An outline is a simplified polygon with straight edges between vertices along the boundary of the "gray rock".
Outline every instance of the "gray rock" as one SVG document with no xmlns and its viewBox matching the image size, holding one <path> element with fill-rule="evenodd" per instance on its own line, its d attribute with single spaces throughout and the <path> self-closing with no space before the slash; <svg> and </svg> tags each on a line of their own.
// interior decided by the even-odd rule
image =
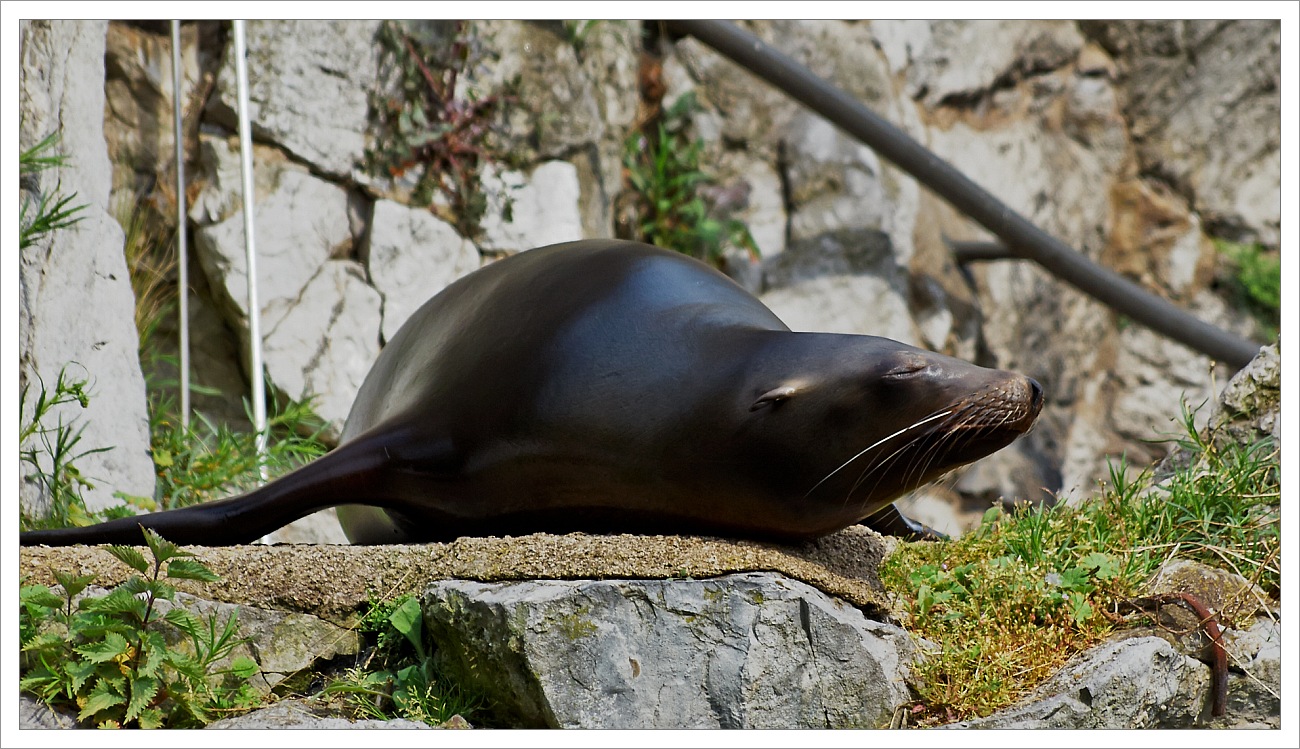
<svg viewBox="0 0 1300 749">
<path fill-rule="evenodd" d="M 425 622 L 447 671 L 485 693 L 510 723 L 526 726 L 609 728 L 873 727 L 886 723 L 896 707 L 908 699 L 907 670 L 914 648 L 903 629 L 866 619 L 860 611 L 804 584 L 772 573 L 745 573 L 704 580 L 537 581 L 489 584 L 459 580 L 434 582 L 423 595 Z"/>
<path fill-rule="evenodd" d="M 360 264 L 349 260 L 328 260 L 303 288 L 291 307 L 266 330 L 264 341 L 264 361 L 269 380 L 295 400 L 303 400 L 314 395 L 313 408 L 329 425 L 323 437 L 330 442 L 337 440 L 356 394 L 380 351 L 381 299 L 377 291 L 365 283 L 364 270 Z"/>
<path fill-rule="evenodd" d="M 488 209 L 482 221 L 482 234 L 478 242 L 483 251 L 512 253 L 555 243 L 581 239 L 583 235 L 582 220 L 579 205 L 581 196 L 577 171 L 573 165 L 563 161 L 549 161 L 538 166 L 529 174 L 510 171 L 499 172 L 494 168 L 485 168 L 482 177 L 484 191 L 488 198 Z"/>
<path fill-rule="evenodd" d="M 478 268 L 481 263 L 479 254 L 473 243 L 458 234 L 455 228 L 423 209 L 407 207 L 389 200 L 375 202 L 370 231 L 363 252 L 371 281 L 383 299 L 382 336 L 389 341 L 414 311 L 451 282 Z"/>
<path fill-rule="evenodd" d="M 1059 21 L 976 20 L 974 21 L 872 21 L 871 30 L 894 71 L 905 71 L 907 93 L 930 107 L 938 106 L 950 98 L 971 97 L 991 88 L 1009 76 L 1055 69 L 1074 57 L 1084 40 L 1072 23 Z"/>
<path fill-rule="evenodd" d="M 1231 379 L 1220 395 L 1218 406 L 1210 420 L 1214 428 L 1225 431 L 1233 440 L 1248 444 L 1266 435 L 1277 441 L 1280 449 L 1282 419 L 1280 414 L 1281 378 L 1280 341 L 1263 347 L 1254 359 Z"/>
<path fill-rule="evenodd" d="M 20 702 L 18 713 L 18 729 L 74 729 L 79 727 L 76 720 L 75 714 L 55 710 L 41 700 L 24 693 L 19 696 Z"/>
<path fill-rule="evenodd" d="M 1209 716 L 1210 671 L 1207 666 L 1178 652 L 1166 641 L 1157 637 L 1142 637 L 1103 644 L 1084 653 L 1041 686 L 1022 703 L 984 718 L 947 725 L 943 728 L 1028 729 L 1096 729 L 1185 728 L 1204 725 Z"/>
<path fill-rule="evenodd" d="M 914 344 L 920 339 L 910 317 L 901 270 L 895 265 L 889 236 L 875 229 L 845 229 L 792 243 L 779 257 L 764 263 L 764 277 L 768 290 L 759 297 L 793 330 L 879 335 Z"/>
<path fill-rule="evenodd" d="M 1092 21 L 1084 27 L 1114 54 L 1119 65 L 1122 100 L 1142 171 L 1159 174 L 1190 199 L 1212 234 L 1237 241 L 1257 241 L 1274 248 L 1279 241 L 1280 112 L 1281 38 L 1277 20 L 1210 20 L 1154 21 Z"/>
<path fill-rule="evenodd" d="M 328 176 L 349 178 L 363 157 L 366 141 L 368 106 L 367 96 L 377 83 L 378 67 L 376 37 L 380 21 L 255 20 L 247 23 L 249 115 L 255 137 L 273 142 Z M 218 75 L 216 93 L 209 103 L 207 117 L 233 131 L 237 127 L 235 74 L 232 43 Z"/>
<path fill-rule="evenodd" d="M 354 729 L 392 729 L 417 730 L 433 728 L 425 723 L 404 719 L 382 720 L 353 720 L 343 717 L 333 716 L 303 700 L 286 700 L 270 707 L 252 711 L 243 715 L 215 721 L 204 727 L 210 729 L 300 729 L 325 730 Z"/>
<path fill-rule="evenodd" d="M 1230 669 L 1226 718 L 1237 722 L 1256 722 L 1280 727 L 1281 701 L 1281 649 L 1282 637 L 1280 623 L 1275 619 L 1259 618 L 1250 630 L 1225 629 L 1223 638 L 1224 646 L 1228 653 Z"/>
<path fill-rule="evenodd" d="M 33 200 L 37 192 L 75 195 L 70 205 L 84 205 L 76 225 L 52 233 L 22 252 L 19 261 L 19 382 L 30 388 L 24 421 L 43 387 L 51 391 L 65 365 L 70 376 L 88 379 L 91 399 L 87 409 L 69 403 L 54 410 L 42 423 L 49 428 L 61 421 L 82 432 L 75 451 L 107 450 L 83 456 L 75 462 L 82 476 L 94 484 L 83 493 L 87 506 L 93 509 L 119 504 L 114 492 L 152 498 L 154 490 L 154 467 L 150 456 L 147 405 L 138 352 L 139 336 L 134 324 L 134 299 L 123 251 L 123 232 L 107 211 L 112 178 L 103 132 L 105 23 L 90 21 L 29 21 L 21 25 L 20 107 L 22 111 L 20 140 L 26 149 L 53 132 L 61 138 L 54 151 L 67 155 L 67 165 L 43 172 L 22 186 L 24 201 Z M 22 481 L 20 493 L 22 504 L 37 513 L 48 500 L 31 481 Z M 45 471 L 50 469 L 47 455 L 41 460 Z"/>
<path fill-rule="evenodd" d="M 270 171 L 270 191 L 264 195 L 259 189 L 254 219 L 262 331 L 274 328 L 301 296 L 305 287 L 329 258 L 344 255 L 351 248 L 352 236 L 348 221 L 348 197 L 345 190 L 288 164 L 268 164 L 254 169 Z M 218 223 L 198 229 L 195 234 L 196 253 L 228 321 L 246 337 L 248 308 L 247 279 L 243 212 L 241 207 Z"/>
<path fill-rule="evenodd" d="M 270 544 L 334 544 L 345 545 L 350 543 L 340 525 L 334 508 L 329 508 L 312 514 L 286 525 L 259 539 L 259 543 Z"/>
</svg>

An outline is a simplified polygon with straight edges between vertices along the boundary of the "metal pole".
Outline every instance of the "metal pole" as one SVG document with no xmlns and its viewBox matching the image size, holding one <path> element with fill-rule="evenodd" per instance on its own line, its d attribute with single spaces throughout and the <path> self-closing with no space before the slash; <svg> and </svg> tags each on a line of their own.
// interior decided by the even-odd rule
<svg viewBox="0 0 1300 749">
<path fill-rule="evenodd" d="M 260 330 L 260 308 L 257 291 L 256 256 L 254 234 L 254 214 L 255 200 L 251 135 L 248 112 L 248 84 L 246 58 L 245 23 L 236 19 L 233 23 L 234 49 L 238 98 L 238 123 L 240 147 L 247 274 L 250 362 L 251 396 L 262 480 L 267 480 L 267 470 L 264 459 L 267 441 L 265 391 L 263 376 L 262 345 Z"/>
<path fill-rule="evenodd" d="M 174 120 L 174 137 L 176 172 L 177 235 L 179 300 L 180 416 L 183 430 L 188 430 L 190 418 L 190 355 L 188 313 L 188 274 L 186 189 L 184 170 L 183 127 L 183 72 L 181 57 L 180 21 L 174 19 L 171 23 Z"/>
<path fill-rule="evenodd" d="M 1031 260 L 1087 294 L 1161 334 L 1240 370 L 1257 354 L 1260 345 L 1202 321 L 1107 268 L 1101 266 L 1028 221 L 928 149 L 842 91 L 734 24 L 708 20 L 677 20 L 666 22 L 670 29 L 693 36 L 814 111 L 870 147 L 1000 238 L 1015 257 Z"/>
</svg>

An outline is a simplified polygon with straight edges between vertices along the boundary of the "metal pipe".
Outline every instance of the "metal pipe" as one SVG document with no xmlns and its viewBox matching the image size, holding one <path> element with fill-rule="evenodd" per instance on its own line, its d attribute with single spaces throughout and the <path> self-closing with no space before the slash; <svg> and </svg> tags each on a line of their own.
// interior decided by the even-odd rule
<svg viewBox="0 0 1300 749">
<path fill-rule="evenodd" d="M 840 90 L 823 81 L 806 68 L 729 22 L 704 20 L 677 20 L 666 22 L 670 29 L 696 38 L 805 105 L 878 152 L 1001 239 L 1013 255 L 1033 261 L 1080 290 L 1143 325 L 1237 369 L 1246 366 L 1261 346 L 1204 322 L 1110 270 L 1099 265 L 1028 221 L 932 152 Z"/>
<path fill-rule="evenodd" d="M 998 242 L 976 241 L 958 241 L 944 240 L 954 258 L 960 265 L 972 262 L 1013 259 L 1020 259 L 1008 250 L 1006 246 Z"/>
<path fill-rule="evenodd" d="M 183 430 L 188 430 L 190 418 L 190 351 L 188 313 L 188 273 L 186 189 L 184 170 L 183 127 L 183 70 L 181 60 L 180 20 L 171 20 L 174 121 L 174 138 L 176 173 L 177 235 L 179 303 L 179 337 L 180 417 Z"/>
<path fill-rule="evenodd" d="M 265 457 L 267 441 L 265 390 L 263 375 L 262 348 L 260 329 L 260 308 L 258 297 L 254 227 L 255 194 L 254 187 L 251 134 L 248 112 L 248 88 L 245 29 L 244 21 L 236 19 L 233 23 L 233 39 L 237 84 L 238 114 L 247 274 L 251 396 L 262 481 L 268 479 Z"/>
</svg>

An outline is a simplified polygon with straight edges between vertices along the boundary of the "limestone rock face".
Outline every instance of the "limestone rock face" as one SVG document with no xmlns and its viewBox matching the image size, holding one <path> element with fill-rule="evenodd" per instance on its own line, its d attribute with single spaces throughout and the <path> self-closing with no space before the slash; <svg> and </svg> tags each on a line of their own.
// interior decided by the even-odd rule
<svg viewBox="0 0 1300 749">
<path fill-rule="evenodd" d="M 486 252 L 512 253 L 556 243 L 581 239 L 583 235 L 582 218 L 579 210 L 580 188 L 577 170 L 573 165 L 562 161 L 547 161 L 528 174 L 510 171 L 498 172 L 493 169 L 485 170 L 484 187 L 489 199 L 488 211 L 484 218 L 479 246 Z"/>
<path fill-rule="evenodd" d="M 434 583 L 424 595 L 426 625 L 437 642 L 444 667 L 488 694 L 511 719 L 528 726 L 599 728 L 717 728 L 872 727 L 887 723 L 895 708 L 910 698 L 905 679 L 914 648 L 903 629 L 866 619 L 861 612 L 800 582 L 769 573 L 748 573 L 703 580 L 546 581 L 490 584 L 456 580 Z"/>
<path fill-rule="evenodd" d="M 377 81 L 378 69 L 375 39 L 380 21 L 255 20 L 247 23 L 249 114 L 255 137 L 276 143 L 296 158 L 333 177 L 349 178 L 364 154 L 369 93 Z M 237 126 L 237 95 L 232 43 L 229 47 L 217 78 L 216 94 L 209 104 L 208 116 L 233 132 Z"/>
<path fill-rule="evenodd" d="M 473 243 L 457 234 L 453 227 L 426 210 L 407 207 L 387 199 L 375 202 L 367 246 L 363 250 L 371 281 L 383 300 L 382 336 L 389 341 L 414 311 L 448 284 L 480 267 L 480 256 Z"/>
<path fill-rule="evenodd" d="M 29 21 L 20 28 L 20 105 L 23 113 L 20 139 L 25 150 L 52 133 L 61 136 L 53 152 L 66 155 L 66 164 L 24 179 L 22 198 L 24 205 L 54 193 L 74 197 L 70 205 L 84 205 L 75 224 L 47 235 L 23 251 L 19 259 L 20 384 L 29 388 L 24 421 L 43 388 L 52 393 L 62 369 L 72 378 L 88 380 L 89 405 L 84 410 L 74 403 L 61 406 L 45 417 L 43 425 L 51 429 L 60 421 L 81 434 L 75 452 L 92 451 L 75 461 L 79 471 L 94 484 L 83 493 L 88 507 L 95 509 L 118 504 L 114 491 L 152 499 L 154 486 L 144 383 L 138 358 L 139 336 L 134 325 L 134 298 L 123 253 L 124 233 L 108 212 L 112 175 L 104 138 L 104 54 L 107 23 L 74 21 Z M 22 481 L 22 503 L 35 511 L 48 500 L 34 482 Z M 50 471 L 49 454 L 41 451 L 42 471 Z"/>
<path fill-rule="evenodd" d="M 1221 21 L 1132 21 L 1091 21 L 1082 27 L 1117 57 L 1123 104 L 1143 171 L 1158 174 L 1191 200 L 1194 208 L 1217 236 L 1274 247 L 1279 243 L 1280 203 L 1275 196 L 1280 173 L 1280 74 L 1281 30 L 1277 20 Z"/>
</svg>

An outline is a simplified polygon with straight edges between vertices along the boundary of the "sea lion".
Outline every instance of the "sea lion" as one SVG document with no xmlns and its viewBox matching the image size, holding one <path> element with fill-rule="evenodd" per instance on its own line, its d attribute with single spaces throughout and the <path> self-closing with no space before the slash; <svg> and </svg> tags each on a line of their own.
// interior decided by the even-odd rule
<svg viewBox="0 0 1300 749">
<path fill-rule="evenodd" d="M 768 308 L 719 271 L 676 252 L 633 242 L 593 239 L 538 248 L 498 261 L 454 282 L 416 311 L 383 350 L 359 391 L 336 450 L 273 482 L 238 497 L 79 528 L 22 533 L 21 544 L 141 543 L 140 524 L 179 544 L 244 544 L 311 512 L 335 505 L 348 539 L 359 544 L 442 541 L 462 536 L 574 531 L 706 534 L 791 541 L 827 534 L 872 517 L 905 492 L 1007 445 L 1031 427 L 1043 403 L 1040 385 L 1021 374 L 989 369 L 876 336 L 792 332 Z"/>
</svg>

